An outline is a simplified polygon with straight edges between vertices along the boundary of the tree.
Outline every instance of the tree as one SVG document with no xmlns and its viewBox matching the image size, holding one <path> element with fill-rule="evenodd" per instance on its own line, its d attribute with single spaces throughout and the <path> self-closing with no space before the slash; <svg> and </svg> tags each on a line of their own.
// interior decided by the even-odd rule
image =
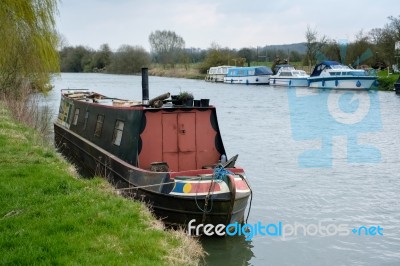
<svg viewBox="0 0 400 266">
<path fill-rule="evenodd" d="M 238 56 L 242 58 L 245 58 L 247 63 L 248 63 L 249 67 L 250 65 L 250 64 L 253 58 L 254 58 L 254 54 L 252 50 L 248 48 L 243 48 L 238 51 Z"/>
<path fill-rule="evenodd" d="M 92 64 L 94 72 L 95 71 L 104 71 L 105 69 L 110 63 L 111 58 L 112 54 L 111 50 L 108 44 L 103 44 L 100 46 L 100 50 L 95 52 L 93 56 L 93 60 Z"/>
<path fill-rule="evenodd" d="M 292 50 L 291 52 L 290 50 L 289 62 L 301 62 L 303 57 L 302 54 L 301 54 L 297 51 Z"/>
<path fill-rule="evenodd" d="M 152 32 L 149 36 L 149 40 L 151 47 L 153 53 L 157 62 L 161 63 L 164 67 L 168 64 L 174 67 L 179 60 L 179 56 L 185 47 L 185 42 L 182 37 L 178 36 L 175 32 L 171 31 L 162 31 L 156 30 L 158 31 Z"/>
<path fill-rule="evenodd" d="M 321 51 L 321 50 L 326 43 L 327 41 L 325 36 L 321 37 L 318 41 L 318 32 L 315 30 L 311 29 L 311 27 L 307 25 L 307 29 L 305 34 L 306 40 L 306 55 L 305 59 L 306 59 L 309 66 L 310 67 L 316 63 L 317 55 L 322 52 Z"/>
<path fill-rule="evenodd" d="M 112 56 L 110 65 L 107 71 L 108 73 L 128 74 L 139 73 L 142 67 L 149 66 L 151 61 L 149 53 L 142 47 L 138 46 L 122 45 Z"/>
<path fill-rule="evenodd" d="M 59 71 L 59 60 L 57 50 L 58 40 L 58 36 L 56 32 L 54 15 L 57 11 L 57 0 L 37 0 L 25 1 L 3 0 L 0 3 L 0 90 L 3 95 L 13 95 L 18 97 L 20 89 L 26 85 L 35 90 L 45 91 L 49 89 L 50 73 Z"/>
<path fill-rule="evenodd" d="M 372 40 L 376 45 L 375 58 L 377 62 L 383 60 L 386 65 L 392 65 L 395 61 L 395 48 L 394 48 L 396 41 L 400 41 L 400 14 L 397 18 L 392 16 L 388 17 L 389 21 L 382 29 L 374 29 L 370 31 L 369 35 Z"/>
<path fill-rule="evenodd" d="M 200 72 L 201 73 L 205 74 L 210 67 L 218 66 L 223 65 L 233 65 L 235 64 L 234 59 L 237 58 L 237 54 L 235 50 L 231 50 L 228 48 L 221 48 L 218 44 L 214 43 L 212 43 L 210 48 L 208 49 L 207 54 L 203 62 L 199 68 Z"/>
<path fill-rule="evenodd" d="M 91 48 L 86 47 L 82 46 L 78 46 L 74 47 L 65 47 L 60 51 L 61 67 L 61 72 L 91 72 L 93 68 L 92 63 L 93 65 L 92 59 L 94 52 Z"/>
<path fill-rule="evenodd" d="M 344 44 L 340 44 L 342 45 L 341 47 L 336 40 L 327 40 L 326 44 L 321 49 L 321 53 L 319 56 L 320 60 L 331 60 L 340 62 L 345 63 L 343 60 L 344 60 L 344 57 L 342 57 L 341 48 Z"/>
<path fill-rule="evenodd" d="M 361 65 L 371 65 L 373 62 L 373 53 L 371 48 L 373 48 L 372 45 L 369 40 L 370 39 L 368 35 L 364 34 L 364 33 L 361 29 L 356 35 L 356 40 L 352 43 L 348 45 L 346 59 L 346 64 L 350 64 L 354 67 L 358 67 Z"/>
</svg>

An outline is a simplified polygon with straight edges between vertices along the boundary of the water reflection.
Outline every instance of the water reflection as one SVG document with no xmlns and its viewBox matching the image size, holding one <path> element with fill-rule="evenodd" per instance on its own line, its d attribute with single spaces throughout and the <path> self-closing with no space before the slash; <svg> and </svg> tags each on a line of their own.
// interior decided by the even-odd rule
<svg viewBox="0 0 400 266">
<path fill-rule="evenodd" d="M 204 261 L 204 265 L 226 265 L 235 266 L 250 265 L 250 260 L 255 256 L 252 250 L 253 246 L 252 241 L 246 241 L 244 236 L 227 236 L 225 237 L 203 237 L 200 239 L 203 246 L 208 255 Z"/>
</svg>

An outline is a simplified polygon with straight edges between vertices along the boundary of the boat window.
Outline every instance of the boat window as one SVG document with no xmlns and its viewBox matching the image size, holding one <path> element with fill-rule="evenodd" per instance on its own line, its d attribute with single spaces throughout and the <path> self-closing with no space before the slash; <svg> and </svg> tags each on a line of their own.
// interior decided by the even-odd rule
<svg viewBox="0 0 400 266">
<path fill-rule="evenodd" d="M 255 75 L 255 70 L 248 70 L 248 75 Z"/>
<path fill-rule="evenodd" d="M 94 135 L 98 137 L 102 136 L 101 135 L 103 124 L 104 119 L 104 115 L 98 115 L 97 117 L 96 128 L 95 126 L 95 131 Z"/>
<path fill-rule="evenodd" d="M 272 75 L 273 73 L 271 69 L 267 67 L 263 66 L 261 67 L 257 67 L 255 70 L 256 75 Z"/>
<path fill-rule="evenodd" d="M 115 124 L 113 136 L 112 143 L 115 145 L 120 146 L 121 141 L 124 127 L 124 122 L 119 120 L 117 120 Z"/>
<path fill-rule="evenodd" d="M 87 126 L 87 123 L 89 115 L 89 111 L 86 111 L 85 116 L 85 118 L 83 130 L 85 130 Z"/>
<path fill-rule="evenodd" d="M 356 76 L 366 76 L 366 72 L 364 71 L 353 71 L 348 73 L 351 75 Z"/>
<path fill-rule="evenodd" d="M 238 70 L 237 73 L 238 76 L 243 76 L 244 74 L 244 70 Z"/>
<path fill-rule="evenodd" d="M 280 76 L 292 76 L 292 73 L 290 72 L 281 72 Z"/>
<path fill-rule="evenodd" d="M 65 100 L 62 100 L 62 102 L 60 105 L 58 117 L 58 119 L 65 123 L 70 124 L 72 116 L 73 104 Z"/>
<path fill-rule="evenodd" d="M 77 108 L 75 110 L 73 122 L 73 125 L 77 125 L 79 114 L 80 110 L 81 109 Z"/>
</svg>

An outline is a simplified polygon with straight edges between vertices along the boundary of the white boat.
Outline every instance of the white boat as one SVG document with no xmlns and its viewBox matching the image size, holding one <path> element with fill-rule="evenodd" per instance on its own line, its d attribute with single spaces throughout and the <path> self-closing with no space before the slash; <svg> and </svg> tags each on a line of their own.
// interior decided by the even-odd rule
<svg viewBox="0 0 400 266">
<path fill-rule="evenodd" d="M 284 86 L 291 87 L 289 86 L 300 87 L 307 87 L 308 85 L 308 77 L 310 77 L 305 71 L 301 70 L 296 70 L 293 66 L 289 65 L 278 65 L 276 69 L 277 69 L 277 73 L 269 78 L 269 84 L 271 85 L 280 86 Z"/>
<path fill-rule="evenodd" d="M 228 71 L 228 69 L 232 67 L 233 66 L 225 66 L 225 65 L 223 66 L 211 67 L 207 72 L 207 74 L 205 78 L 205 81 L 214 82 L 224 82 L 224 78 L 226 75 Z"/>
<path fill-rule="evenodd" d="M 224 77 L 224 82 L 234 84 L 269 84 L 269 77 L 273 74 L 270 68 L 263 66 L 257 66 L 253 67 L 235 67 L 229 68 L 226 77 Z"/>
<path fill-rule="evenodd" d="M 324 61 L 321 63 L 316 65 L 311 75 L 308 79 L 309 87 L 312 88 L 340 89 L 354 89 L 358 90 L 365 89 L 369 89 L 377 83 L 377 77 L 368 74 L 365 70 L 359 69 L 353 69 L 347 66 L 341 64 L 335 61 Z"/>
</svg>

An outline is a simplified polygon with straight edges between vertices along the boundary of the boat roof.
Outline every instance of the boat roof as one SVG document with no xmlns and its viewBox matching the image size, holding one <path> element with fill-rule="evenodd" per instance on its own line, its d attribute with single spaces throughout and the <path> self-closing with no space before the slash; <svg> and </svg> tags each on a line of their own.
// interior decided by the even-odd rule
<svg viewBox="0 0 400 266">
<path fill-rule="evenodd" d="M 254 66 L 252 67 L 233 67 L 228 69 L 227 77 L 228 76 L 237 76 L 237 74 L 242 75 L 238 73 L 241 72 L 243 72 L 241 73 L 247 75 L 248 71 L 252 70 L 255 72 L 251 75 L 269 75 L 273 74 L 272 70 L 268 67 L 264 66 Z"/>
<path fill-rule="evenodd" d="M 275 66 L 275 68 L 290 67 L 295 67 L 289 64 L 279 64 Z"/>
<path fill-rule="evenodd" d="M 234 66 L 223 65 L 221 66 L 210 67 L 210 69 L 227 68 L 230 68 Z"/>
<path fill-rule="evenodd" d="M 143 101 L 139 100 L 124 99 L 111 97 L 92 91 L 85 89 L 62 89 L 61 94 L 66 98 L 76 101 L 85 102 L 89 104 L 96 104 L 109 107 L 120 108 L 139 109 L 143 110 L 148 109 L 166 109 L 170 110 L 186 108 L 216 109 L 213 105 L 199 107 L 197 106 L 193 106 L 177 105 L 172 103 L 171 96 L 165 99 L 161 99 L 162 105 L 158 106 L 156 104 L 157 98 L 161 97 L 169 93 L 164 94 L 150 100 L 150 104 L 143 104 Z M 155 101 L 152 105 L 151 101 Z"/>
<path fill-rule="evenodd" d="M 273 70 L 274 70 L 275 75 L 281 68 L 287 68 L 291 67 L 294 68 L 292 65 L 288 64 L 277 64 L 279 65 L 275 65 Z"/>
<path fill-rule="evenodd" d="M 319 76 L 324 69 L 327 68 L 331 68 L 331 66 L 338 65 L 342 65 L 339 62 L 335 61 L 333 61 L 325 60 L 315 66 L 313 71 L 311 75 L 312 76 Z"/>
<path fill-rule="evenodd" d="M 240 69 L 247 70 L 262 69 L 269 69 L 268 67 L 264 66 L 254 66 L 246 67 L 242 67 L 234 66 L 236 67 L 231 67 L 231 69 Z"/>
</svg>

